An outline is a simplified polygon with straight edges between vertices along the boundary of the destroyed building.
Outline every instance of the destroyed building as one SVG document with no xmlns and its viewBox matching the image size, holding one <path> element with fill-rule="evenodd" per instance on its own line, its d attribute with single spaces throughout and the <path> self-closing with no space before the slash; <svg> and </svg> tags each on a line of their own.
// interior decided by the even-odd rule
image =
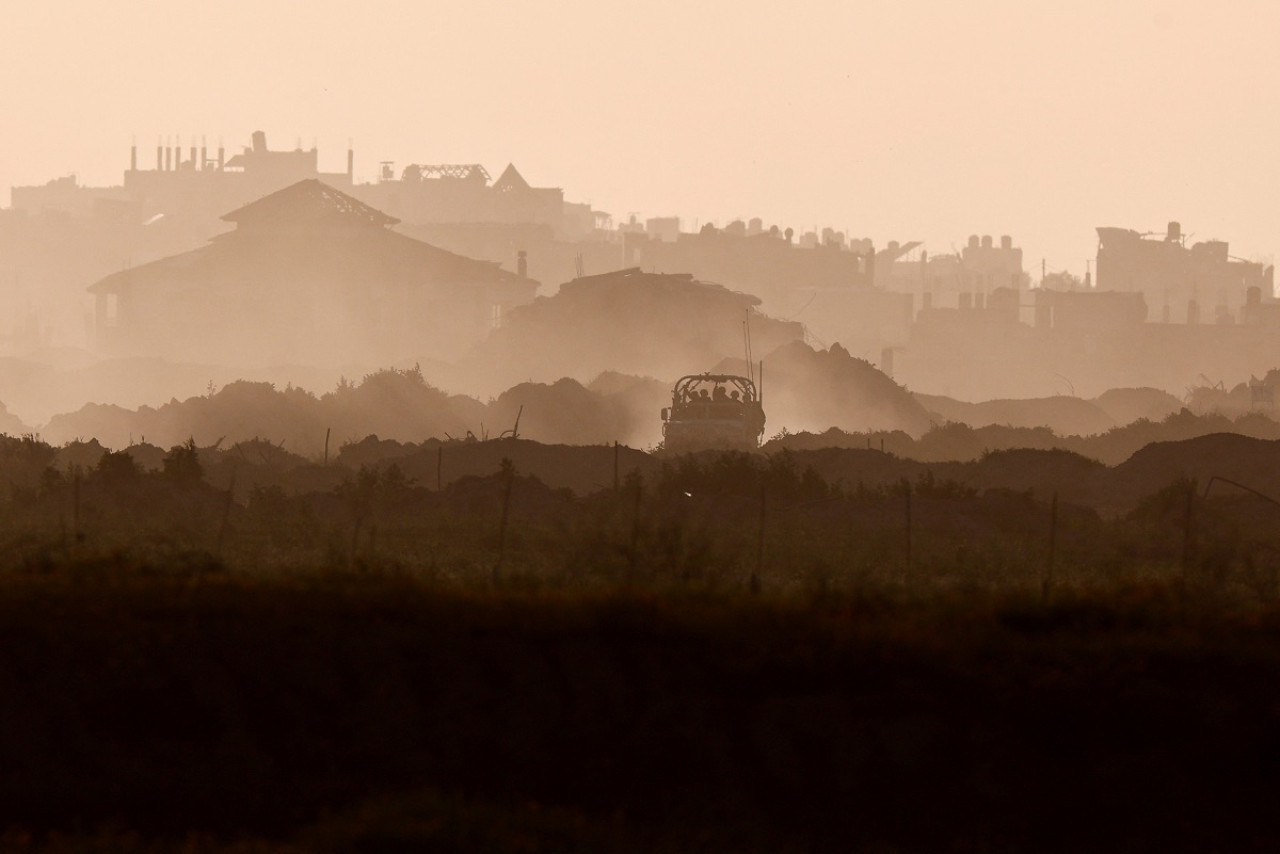
<svg viewBox="0 0 1280 854">
<path fill-rule="evenodd" d="M 0 214 L 0 280 L 9 283 L 24 315 L 8 329 L 0 328 L 0 352 L 24 353 L 55 331 L 62 342 L 80 345 L 85 327 L 84 282 L 183 251 L 228 227 L 222 214 L 302 180 L 316 179 L 400 220 L 399 232 L 470 258 L 493 261 L 515 271 L 521 251 L 531 276 L 559 283 L 585 268 L 595 272 L 622 267 L 621 247 L 600 238 L 599 227 L 611 225 L 610 218 L 586 205 L 566 202 L 560 188 L 532 187 L 512 164 L 493 182 L 481 165 L 410 165 L 398 174 L 385 162 L 376 181 L 367 184 L 356 180 L 354 151 L 348 146 L 343 170 L 324 171 L 318 148 L 271 149 L 265 133 L 258 130 L 239 151 L 171 139 L 157 143 L 154 155 L 134 144 L 121 184 L 105 187 L 83 186 L 73 174 L 40 185 L 11 187 L 11 207 Z M 39 335 L 19 334 L 18 325 L 40 329 Z"/>
<path fill-rule="evenodd" d="M 481 164 L 410 164 L 396 177 L 393 163 L 383 163 L 378 182 L 359 186 L 357 191 L 361 199 L 405 221 L 420 224 L 468 224 L 505 225 L 522 224 L 546 226 L 557 236 L 564 236 L 566 228 L 563 189 L 534 187 L 527 182 L 513 164 L 509 164 L 495 182 Z"/>
<path fill-rule="evenodd" d="M 224 215 L 234 229 L 213 238 L 206 246 L 109 275 L 88 288 L 95 298 L 95 344 L 105 353 L 161 356 L 176 360 L 247 364 L 384 364 L 408 358 L 455 358 L 500 324 L 505 311 L 533 299 L 539 283 L 520 273 L 505 272 L 492 263 L 466 258 L 395 232 L 397 220 L 318 180 L 308 178 Z"/>
<path fill-rule="evenodd" d="M 794 244 L 789 233 L 774 230 L 748 234 L 745 229 L 704 227 L 697 234 L 679 234 L 675 240 L 644 234 L 625 234 L 625 261 L 653 272 L 687 272 L 701 280 L 719 282 L 761 293 L 794 286 L 854 288 L 871 286 L 875 274 L 875 255 L 873 251 L 856 251 L 845 247 L 842 240 L 805 248 Z"/>
<path fill-rule="evenodd" d="M 1274 300 L 1274 267 L 1230 257 L 1228 242 L 1218 240 L 1200 241 L 1188 247 L 1179 222 L 1170 222 L 1165 233 L 1160 236 L 1114 227 L 1097 227 L 1096 285 L 1099 289 L 1143 293 L 1153 321 L 1168 323 L 1234 323 L 1241 315 L 1251 288 L 1258 288 L 1263 299 Z"/>
<path fill-rule="evenodd" d="M 923 249 L 917 254 L 912 253 L 921 245 L 918 241 L 901 245 L 892 240 L 877 256 L 876 284 L 887 290 L 921 295 L 918 303 L 921 308 L 942 307 L 958 307 L 965 294 L 972 303 L 980 294 L 984 297 L 1001 288 L 1023 290 L 1029 287 L 1030 281 L 1023 267 L 1023 250 L 1013 245 L 1012 236 L 1002 235 L 998 246 L 991 235 L 976 235 L 970 235 L 964 248 L 959 252 L 931 254 Z"/>
<path fill-rule="evenodd" d="M 270 150 L 264 131 L 253 132 L 251 145 L 228 157 L 222 144 L 212 151 L 203 140 L 184 149 L 180 141 L 156 145 L 153 169 L 140 165 L 138 145 L 131 146 L 129 165 L 119 186 L 101 188 L 80 186 L 73 175 L 40 186 L 12 187 L 12 209 L 28 214 L 61 213 L 78 216 L 121 217 L 154 225 L 162 220 L 178 219 L 194 223 L 205 229 L 226 211 L 304 179 L 320 179 L 328 185 L 346 189 L 353 184 L 354 152 L 348 149 L 346 172 L 326 173 L 319 170 L 318 148 L 286 150 Z"/>
<path fill-rule="evenodd" d="M 557 293 L 512 310 L 506 324 L 475 349 L 465 364 L 476 382 L 505 387 L 526 379 L 549 381 L 568 376 L 586 383 L 605 371 L 653 377 L 670 382 L 683 375 L 708 371 L 724 358 L 743 355 L 747 322 L 755 353 L 762 355 L 803 336 L 802 324 L 773 319 L 759 313 L 760 298 L 699 280 L 688 274 L 657 274 L 634 268 L 579 278 L 563 284 Z"/>
<path fill-rule="evenodd" d="M 645 271 L 660 273 L 688 273 L 698 279 L 759 295 L 765 313 L 801 321 L 812 341 L 824 347 L 838 341 L 860 354 L 878 355 L 883 348 L 904 343 L 911 318 L 911 297 L 873 287 L 878 257 L 869 239 L 847 240 L 844 234 L 826 228 L 821 239 L 798 243 L 790 230 L 764 229 L 759 218 L 747 223 L 737 220 L 720 229 L 706 225 L 695 234 L 679 233 L 673 238 L 656 228 L 624 234 L 625 258 Z"/>
</svg>

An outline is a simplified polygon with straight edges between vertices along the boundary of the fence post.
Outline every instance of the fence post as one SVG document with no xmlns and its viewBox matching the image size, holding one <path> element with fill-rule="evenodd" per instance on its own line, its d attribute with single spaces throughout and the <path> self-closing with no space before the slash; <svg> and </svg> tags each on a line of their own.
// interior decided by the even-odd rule
<svg viewBox="0 0 1280 854">
<path fill-rule="evenodd" d="M 1182 579 L 1184 586 L 1189 576 L 1193 545 L 1193 506 L 1196 490 L 1196 485 L 1193 480 L 1188 486 L 1187 499 L 1184 523 L 1184 536 L 1181 561 Z"/>
<path fill-rule="evenodd" d="M 1052 497 L 1051 506 L 1049 542 L 1048 560 L 1046 574 L 1042 587 L 1042 602 L 1047 603 L 1049 599 L 1054 578 L 1056 550 L 1056 534 L 1058 515 L 1058 494 L 1055 490 Z"/>
<path fill-rule="evenodd" d="M 640 523 L 640 515 L 643 490 L 643 484 L 637 480 L 633 515 L 633 519 L 630 543 L 629 560 L 628 585 L 632 582 L 635 575 L 638 557 L 638 542 Z"/>
<path fill-rule="evenodd" d="M 83 537 L 80 526 L 80 491 L 81 478 L 78 466 L 73 473 L 73 543 L 78 545 L 82 541 Z"/>
<path fill-rule="evenodd" d="M 912 579 L 912 505 L 911 501 L 912 489 L 910 481 L 904 478 L 903 483 L 904 490 L 905 532 L 905 566 L 904 581 L 909 585 Z"/>
<path fill-rule="evenodd" d="M 215 548 L 215 556 L 220 558 L 226 532 L 228 527 L 232 504 L 234 499 L 234 491 L 236 480 L 237 470 L 233 468 L 227 492 L 226 501 L 224 505 L 222 517 L 219 528 Z"/>
<path fill-rule="evenodd" d="M 761 581 L 763 574 L 763 565 L 765 546 L 765 537 L 767 518 L 767 483 L 762 483 L 760 496 L 759 521 L 756 568 L 750 576 L 750 589 L 753 594 L 759 593 L 761 588 Z"/>
<path fill-rule="evenodd" d="M 508 457 L 502 460 L 502 471 L 506 474 L 506 479 L 500 523 L 499 540 L 499 555 L 493 571 L 493 582 L 499 582 L 505 557 L 505 544 L 509 510 L 509 505 L 515 474 L 515 467 Z"/>
</svg>

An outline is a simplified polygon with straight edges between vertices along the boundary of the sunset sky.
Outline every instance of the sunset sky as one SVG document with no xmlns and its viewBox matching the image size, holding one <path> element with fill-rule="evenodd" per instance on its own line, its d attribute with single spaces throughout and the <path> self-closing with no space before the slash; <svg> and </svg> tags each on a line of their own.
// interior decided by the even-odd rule
<svg viewBox="0 0 1280 854">
<path fill-rule="evenodd" d="M 119 183 L 135 137 L 143 168 L 151 168 L 157 138 L 222 140 L 233 153 L 261 128 L 274 148 L 319 145 L 322 169 L 342 170 L 348 138 L 355 142 L 357 178 L 373 179 L 379 162 L 480 162 L 495 175 L 511 160 L 532 184 L 563 186 L 569 199 L 589 202 L 617 217 L 679 215 L 687 224 L 754 217 L 800 230 L 828 225 L 877 241 L 923 239 L 933 253 L 961 246 L 969 233 L 1012 234 L 1037 274 L 1040 261 L 1081 274 L 1095 250 L 1097 224 L 1158 231 L 1175 218 L 1194 239 L 1229 239 L 1234 256 L 1269 260 L 1280 247 L 1277 58 L 1280 4 L 1265 2 L 974 2 L 780 3 L 664 2 L 330 2 L 106 3 L 54 2 L 10 4 L 0 44 L 0 187 L 39 183 L 71 172 L 90 185 Z"/>
</svg>

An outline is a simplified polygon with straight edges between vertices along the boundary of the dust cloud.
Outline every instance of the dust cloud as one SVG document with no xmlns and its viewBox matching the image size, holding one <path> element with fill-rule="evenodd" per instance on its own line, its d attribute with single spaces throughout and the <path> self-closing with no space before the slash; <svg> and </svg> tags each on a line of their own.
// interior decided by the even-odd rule
<svg viewBox="0 0 1280 854">
<path fill-rule="evenodd" d="M 274 148 L 259 131 L 236 151 L 204 143 L 131 149 L 121 184 L 98 188 L 68 177 L 14 189 L 12 207 L 0 212 L 0 281 L 12 282 L 19 306 L 0 342 L 0 430 L 63 442 L 94 439 L 113 449 L 141 443 L 269 441 L 310 457 L 370 435 L 401 442 L 521 437 L 547 443 L 660 448 L 672 387 L 681 376 L 714 371 L 753 378 L 766 404 L 765 440 L 800 435 L 898 433 L 916 440 L 949 424 L 1049 430 L 1059 437 L 1100 435 L 1140 420 L 1158 422 L 1180 412 L 1270 415 L 1280 362 L 1273 266 L 1232 256 L 1226 240 L 1197 240 L 1174 220 L 1154 232 L 1098 226 L 1096 252 L 1083 276 L 1029 267 L 1014 237 L 974 234 L 935 252 L 919 240 L 876 242 L 831 226 L 784 227 L 755 216 L 703 226 L 676 217 L 616 218 L 558 188 L 532 185 L 512 163 L 492 174 L 480 164 L 383 163 L 375 180 L 357 178 L 355 149 L 346 151 L 345 168 L 323 170 L 317 147 Z"/>
</svg>

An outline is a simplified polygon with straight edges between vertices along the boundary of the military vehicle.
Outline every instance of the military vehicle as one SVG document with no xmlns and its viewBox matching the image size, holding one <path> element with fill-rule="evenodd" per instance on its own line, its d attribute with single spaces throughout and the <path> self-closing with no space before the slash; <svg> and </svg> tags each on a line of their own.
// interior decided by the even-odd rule
<svg viewBox="0 0 1280 854">
<path fill-rule="evenodd" d="M 678 453 L 711 449 L 749 451 L 759 448 L 764 429 L 765 419 L 761 397 L 752 378 L 733 375 L 704 373 L 682 377 L 674 386 L 671 406 L 662 410 L 664 450 Z"/>
</svg>

